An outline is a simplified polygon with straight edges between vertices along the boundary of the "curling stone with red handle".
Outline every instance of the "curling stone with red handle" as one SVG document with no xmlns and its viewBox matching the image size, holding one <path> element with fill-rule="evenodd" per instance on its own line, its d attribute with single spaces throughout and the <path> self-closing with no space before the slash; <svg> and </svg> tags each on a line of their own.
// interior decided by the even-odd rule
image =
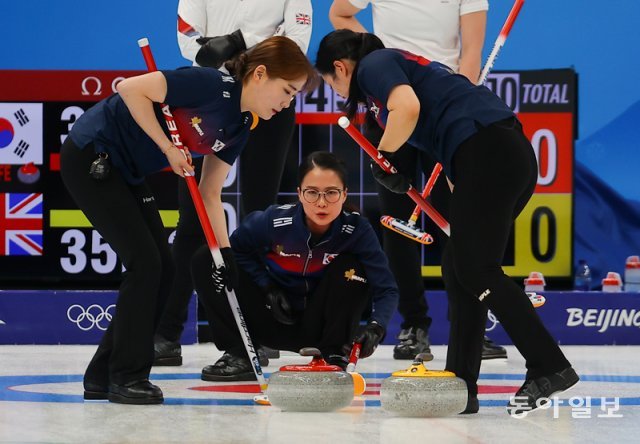
<svg viewBox="0 0 640 444">
<path fill-rule="evenodd" d="M 320 351 L 314 348 L 304 348 L 299 352 L 303 356 L 313 356 L 312 361 L 306 365 L 289 365 L 281 367 L 279 371 L 273 373 L 270 377 L 266 394 L 272 405 L 285 411 L 310 412 L 323 412 L 336 410 L 348 406 L 354 398 L 354 388 L 352 376 L 337 366 L 327 364 L 322 357 Z"/>
</svg>

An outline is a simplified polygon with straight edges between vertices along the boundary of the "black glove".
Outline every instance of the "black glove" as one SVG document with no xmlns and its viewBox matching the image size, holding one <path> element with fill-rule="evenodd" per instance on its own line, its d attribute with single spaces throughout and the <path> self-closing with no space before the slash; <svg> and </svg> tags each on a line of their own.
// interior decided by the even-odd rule
<svg viewBox="0 0 640 444">
<path fill-rule="evenodd" d="M 411 184 L 407 177 L 400 173 L 387 173 L 373 160 L 370 167 L 375 180 L 394 193 L 403 194 L 409 191 Z M 395 157 L 395 153 L 380 151 L 380 152 L 393 166 L 393 160 Z"/>
<path fill-rule="evenodd" d="M 212 37 L 199 37 L 196 42 L 202 45 L 196 56 L 196 62 L 201 66 L 219 68 L 225 62 L 246 49 L 246 45 L 244 39 L 239 29 L 227 35 Z"/>
<path fill-rule="evenodd" d="M 366 358 L 371 356 L 387 332 L 384 327 L 375 321 L 371 321 L 364 327 L 360 333 L 356 335 L 353 342 L 359 342 L 361 345 L 360 358 Z"/>
<path fill-rule="evenodd" d="M 238 287 L 238 275 L 236 262 L 231 248 L 227 247 L 220 249 L 224 262 L 224 266 L 216 268 L 215 263 L 212 264 L 212 278 L 215 292 L 219 294 L 225 294 L 225 288 L 231 290 Z"/>
<path fill-rule="evenodd" d="M 266 308 L 270 310 L 275 320 L 285 325 L 293 325 L 296 321 L 291 305 L 286 295 L 282 289 L 275 285 L 272 285 L 265 290 Z"/>
</svg>

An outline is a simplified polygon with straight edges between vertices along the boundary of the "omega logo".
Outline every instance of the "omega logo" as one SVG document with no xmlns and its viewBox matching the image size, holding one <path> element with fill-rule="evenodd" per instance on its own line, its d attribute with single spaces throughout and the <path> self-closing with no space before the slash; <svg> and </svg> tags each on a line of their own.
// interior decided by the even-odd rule
<svg viewBox="0 0 640 444">
<path fill-rule="evenodd" d="M 90 76 L 83 79 L 81 86 L 82 90 L 82 95 L 86 96 L 91 95 L 98 96 L 102 94 L 102 84 L 101 80 L 94 76 Z M 88 88 L 89 84 L 95 87 L 91 93 Z"/>
<path fill-rule="evenodd" d="M 82 94 L 84 96 L 100 96 L 102 93 L 102 81 L 98 78 L 94 76 L 89 76 L 84 78 L 81 84 Z M 117 76 L 111 83 L 111 88 L 112 92 L 116 92 L 116 87 L 119 82 L 126 78 L 122 76 Z"/>
</svg>

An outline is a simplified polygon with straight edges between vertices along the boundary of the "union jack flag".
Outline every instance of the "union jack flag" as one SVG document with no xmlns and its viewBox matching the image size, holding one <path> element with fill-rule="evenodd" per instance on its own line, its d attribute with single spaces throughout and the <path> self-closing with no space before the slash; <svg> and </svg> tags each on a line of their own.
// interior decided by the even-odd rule
<svg viewBox="0 0 640 444">
<path fill-rule="evenodd" d="M 310 25 L 311 23 L 311 19 L 310 15 L 301 13 L 296 13 L 296 23 L 299 24 L 306 25 Z"/>
<path fill-rule="evenodd" d="M 0 256 L 21 255 L 41 256 L 43 252 L 43 195 L 39 193 L 0 193 Z"/>
</svg>

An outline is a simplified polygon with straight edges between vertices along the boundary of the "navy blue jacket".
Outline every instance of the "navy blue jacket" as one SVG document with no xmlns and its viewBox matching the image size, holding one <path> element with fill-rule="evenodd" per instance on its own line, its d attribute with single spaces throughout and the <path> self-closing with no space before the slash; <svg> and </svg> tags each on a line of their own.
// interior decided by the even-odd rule
<svg viewBox="0 0 640 444">
<path fill-rule="evenodd" d="M 301 203 L 269 207 L 264 211 L 256 211 L 247 216 L 229 238 L 238 265 L 251 275 L 258 286 L 266 288 L 273 282 L 283 288 L 290 297 L 292 305 L 298 309 L 304 308 L 305 298 L 315 290 L 331 260 L 342 253 L 350 253 L 363 265 L 371 291 L 374 304 L 371 319 L 386 327 L 398 304 L 398 288 L 389 268 L 387 259 L 369 222 L 357 213 L 342 212 L 325 234 L 314 246 L 310 247 L 311 234 L 306 225 L 304 212 Z"/>
<path fill-rule="evenodd" d="M 240 107 L 242 83 L 212 68 L 189 67 L 171 71 L 163 71 L 167 84 L 166 104 L 170 106 L 184 145 L 188 147 L 193 158 L 212 153 L 231 166 L 246 144 L 252 120 L 250 112 L 242 113 Z M 119 94 L 114 94 L 91 107 L 75 122 L 69 135 L 76 146 L 82 149 L 92 142 L 96 151 L 108 153 L 113 166 L 118 168 L 127 182 L 134 184 L 142 182 L 146 176 L 167 167 L 169 163 L 166 157 L 147 134 L 137 124 Z M 166 135 L 170 138 L 159 103 L 154 105 L 156 116 Z"/>
<path fill-rule="evenodd" d="M 453 156 L 459 145 L 477 132 L 480 128 L 515 115 L 501 99 L 485 87 L 472 84 L 466 77 L 454 73 L 446 66 L 399 49 L 382 49 L 371 52 L 358 63 L 357 82 L 366 98 L 368 108 L 381 127 L 385 128 L 388 115 L 386 106 L 391 91 L 398 85 L 411 85 L 420 103 L 420 113 L 416 127 L 407 142 L 418 149 L 427 152 L 437 161 L 441 163 L 446 174 L 451 180 L 455 181 L 455 172 L 452 168 Z"/>
</svg>

